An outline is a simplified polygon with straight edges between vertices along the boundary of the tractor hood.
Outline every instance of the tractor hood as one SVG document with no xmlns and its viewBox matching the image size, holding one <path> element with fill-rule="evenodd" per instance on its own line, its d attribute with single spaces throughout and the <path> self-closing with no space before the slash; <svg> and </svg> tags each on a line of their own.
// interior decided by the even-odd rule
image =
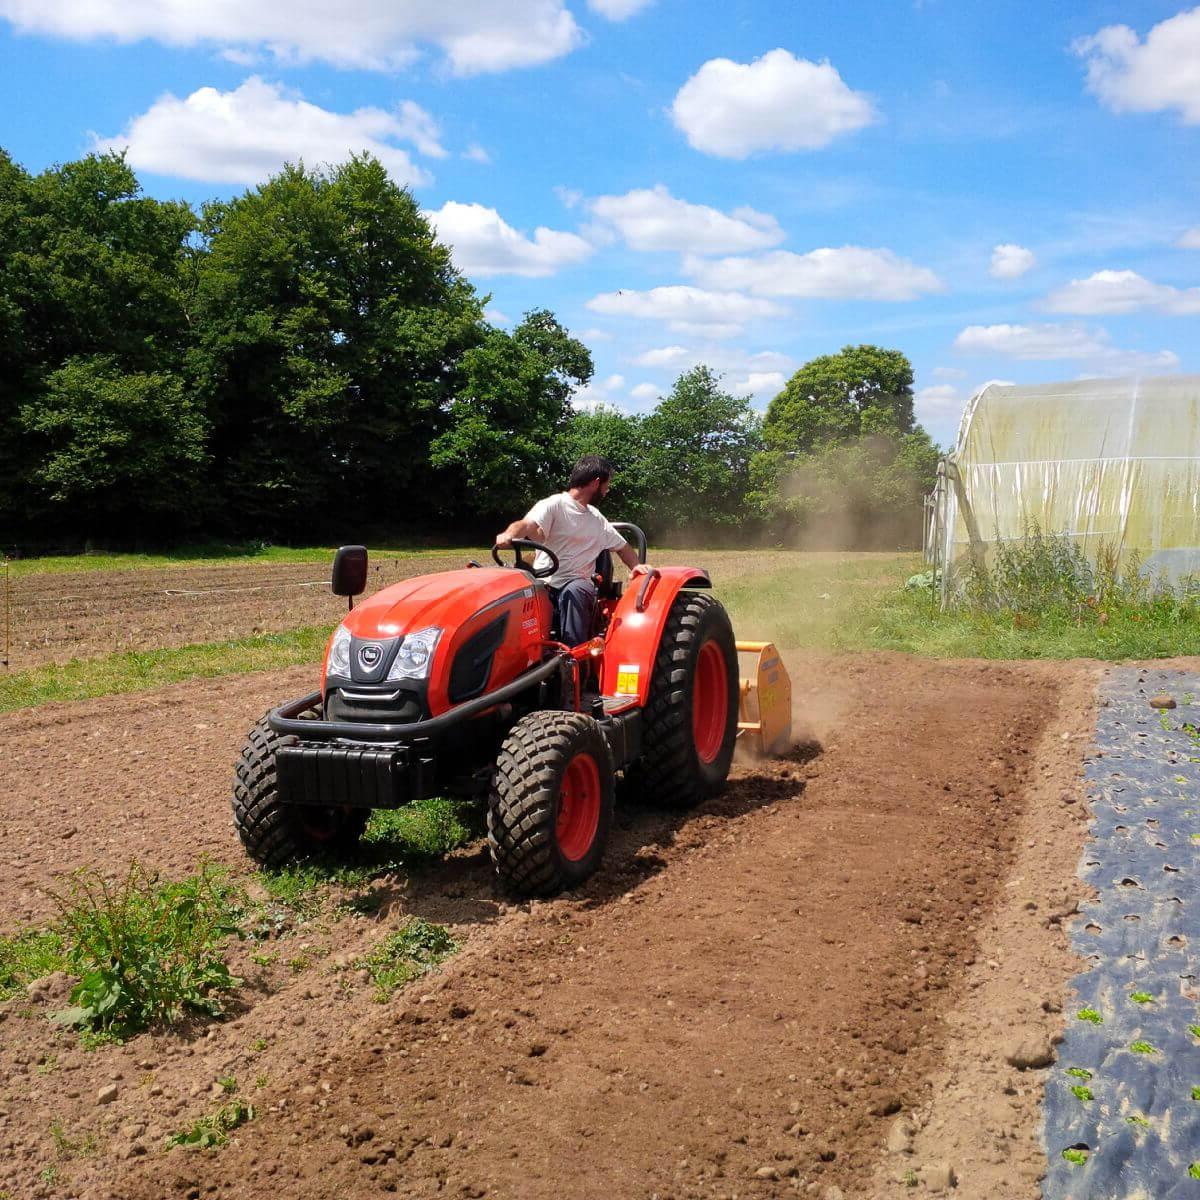
<svg viewBox="0 0 1200 1200">
<path fill-rule="evenodd" d="M 550 630 L 552 605 L 546 586 L 523 572 L 507 568 L 467 568 L 408 579 L 385 588 L 351 610 L 329 641 L 322 673 L 322 691 L 362 704 L 364 696 L 388 692 L 387 704 L 407 705 L 426 716 L 435 716 L 490 689 L 498 688 L 544 660 Z"/>
<path fill-rule="evenodd" d="M 358 605 L 348 614 L 342 624 L 358 639 L 387 639 L 435 626 L 450 634 L 486 609 L 531 588 L 532 580 L 523 572 L 502 568 L 467 568 L 408 579 L 386 587 Z"/>
</svg>

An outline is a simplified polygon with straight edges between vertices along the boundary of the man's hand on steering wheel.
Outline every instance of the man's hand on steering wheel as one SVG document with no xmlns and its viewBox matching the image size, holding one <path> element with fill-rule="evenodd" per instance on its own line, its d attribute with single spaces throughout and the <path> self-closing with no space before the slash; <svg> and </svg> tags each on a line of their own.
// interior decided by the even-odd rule
<svg viewBox="0 0 1200 1200">
<path fill-rule="evenodd" d="M 647 574 L 652 569 L 647 563 L 638 563 L 630 569 L 630 579 L 635 578 L 639 576 Z"/>
</svg>

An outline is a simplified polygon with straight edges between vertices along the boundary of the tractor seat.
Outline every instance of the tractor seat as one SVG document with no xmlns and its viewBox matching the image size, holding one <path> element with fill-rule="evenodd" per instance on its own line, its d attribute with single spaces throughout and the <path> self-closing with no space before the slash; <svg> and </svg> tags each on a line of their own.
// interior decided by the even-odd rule
<svg viewBox="0 0 1200 1200">
<path fill-rule="evenodd" d="M 618 580 L 614 580 L 614 571 L 611 551 L 604 550 L 597 556 L 593 578 L 597 588 L 597 600 L 613 599 L 619 599 L 622 594 L 623 584 Z"/>
</svg>

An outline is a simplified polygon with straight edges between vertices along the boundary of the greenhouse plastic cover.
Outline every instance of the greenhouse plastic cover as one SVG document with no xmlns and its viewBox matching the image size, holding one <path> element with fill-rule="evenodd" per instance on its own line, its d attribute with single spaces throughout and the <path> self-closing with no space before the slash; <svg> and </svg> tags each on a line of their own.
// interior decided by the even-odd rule
<svg viewBox="0 0 1200 1200">
<path fill-rule="evenodd" d="M 1034 521 L 1046 533 L 1069 533 L 1092 560 L 1102 545 L 1112 545 L 1123 554 L 1138 550 L 1148 570 L 1173 580 L 1200 571 L 1200 376 L 1161 376 L 1022 386 L 987 385 L 973 397 L 965 411 L 949 470 L 957 469 L 984 553 L 998 540 L 1020 539 Z M 955 486 L 945 486 L 940 562 L 954 564 L 969 551 L 972 538 Z"/>
</svg>

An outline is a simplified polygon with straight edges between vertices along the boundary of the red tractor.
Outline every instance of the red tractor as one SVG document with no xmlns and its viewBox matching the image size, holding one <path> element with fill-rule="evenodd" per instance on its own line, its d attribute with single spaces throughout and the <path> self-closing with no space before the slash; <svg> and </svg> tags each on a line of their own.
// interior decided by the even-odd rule
<svg viewBox="0 0 1200 1200">
<path fill-rule="evenodd" d="M 544 581 L 558 566 L 553 553 L 536 543 L 518 539 L 511 567 L 493 550 L 496 567 L 468 567 L 401 581 L 353 607 L 367 580 L 366 548 L 342 547 L 334 558 L 332 591 L 350 599 L 352 608 L 327 645 L 320 690 L 271 710 L 250 732 L 235 770 L 232 814 L 247 853 L 266 867 L 347 849 L 360 838 L 372 808 L 393 808 L 423 797 L 454 794 L 486 798 L 489 850 L 501 882 L 522 895 L 548 895 L 579 884 L 599 867 L 611 824 L 617 771 L 633 794 L 661 805 L 687 809 L 721 790 L 728 776 L 741 714 L 765 750 L 785 744 L 790 726 L 790 693 L 786 673 L 772 647 L 760 647 L 759 685 L 739 680 L 736 643 L 726 609 L 707 592 L 712 583 L 704 570 L 682 567 L 651 568 L 628 592 L 614 577 L 608 552 L 597 561 L 598 603 L 594 636 L 577 647 L 556 641 L 552 601 Z M 645 562 L 646 538 L 635 526 L 619 525 Z M 552 565 L 536 571 L 522 551 L 544 550 Z"/>
</svg>

